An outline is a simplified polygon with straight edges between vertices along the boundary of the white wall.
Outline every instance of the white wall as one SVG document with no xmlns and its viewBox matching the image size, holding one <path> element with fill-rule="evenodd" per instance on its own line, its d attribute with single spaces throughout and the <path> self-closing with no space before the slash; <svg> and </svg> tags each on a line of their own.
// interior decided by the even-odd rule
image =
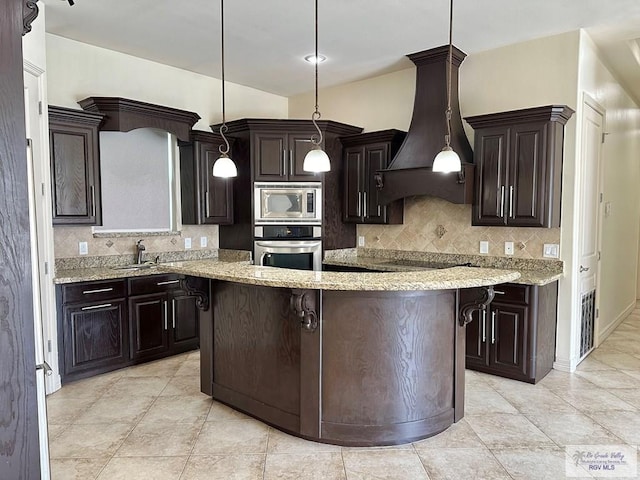
<svg viewBox="0 0 640 480">
<path fill-rule="evenodd" d="M 116 96 L 197 112 L 202 118 L 193 128 L 209 131 L 209 125 L 221 122 L 221 84 L 220 80 L 136 57 L 67 39 L 56 35 L 46 34 L 47 48 L 48 86 L 49 104 L 79 109 L 77 101 L 90 96 Z M 227 120 L 247 117 L 270 118 L 286 118 L 288 114 L 288 98 L 227 82 L 226 92 Z"/>
<path fill-rule="evenodd" d="M 602 233 L 599 306 L 600 314 L 596 337 L 601 341 L 618 325 L 635 306 L 637 294 L 638 238 L 640 223 L 640 131 L 640 110 L 607 68 L 592 40 L 583 32 L 581 36 L 579 90 L 588 93 L 606 110 L 605 121 L 606 138 L 603 148 L 603 201 L 611 204 L 611 214 L 602 218 Z"/>
</svg>

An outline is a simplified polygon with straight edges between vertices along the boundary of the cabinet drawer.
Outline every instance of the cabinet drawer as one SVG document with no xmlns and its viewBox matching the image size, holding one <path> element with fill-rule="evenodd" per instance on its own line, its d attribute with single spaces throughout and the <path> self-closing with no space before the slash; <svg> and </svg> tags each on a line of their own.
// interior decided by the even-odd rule
<svg viewBox="0 0 640 480">
<path fill-rule="evenodd" d="M 180 288 L 180 280 L 183 276 L 175 274 L 169 275 L 158 275 L 143 277 L 129 278 L 129 295 L 136 295 L 165 292 L 166 291 L 175 290 Z"/>
<path fill-rule="evenodd" d="M 528 285 L 506 284 L 495 285 L 496 294 L 494 300 L 495 301 L 513 303 L 529 304 L 529 294 L 530 288 Z M 504 292 L 501 294 L 496 292 Z"/>
<path fill-rule="evenodd" d="M 70 284 L 62 286 L 63 300 L 63 304 L 76 303 L 84 303 L 124 297 L 126 296 L 126 284 L 125 280 L 109 280 L 107 281 L 101 281 L 81 283 Z"/>
</svg>

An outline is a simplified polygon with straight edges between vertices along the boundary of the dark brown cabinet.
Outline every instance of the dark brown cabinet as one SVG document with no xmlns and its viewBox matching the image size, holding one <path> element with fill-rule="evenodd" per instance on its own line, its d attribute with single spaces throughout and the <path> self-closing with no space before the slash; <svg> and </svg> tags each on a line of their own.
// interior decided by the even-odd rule
<svg viewBox="0 0 640 480">
<path fill-rule="evenodd" d="M 544 286 L 508 284 L 495 286 L 496 296 L 486 310 L 473 312 L 473 321 L 466 326 L 466 368 L 533 383 L 541 379 L 551 370 L 555 355 L 555 340 L 557 297 L 557 281 Z M 479 297 L 478 289 L 462 289 L 459 302 L 463 305 Z"/>
<path fill-rule="evenodd" d="M 99 143 L 98 129 L 103 119 L 103 115 L 61 107 L 49 106 L 49 128 L 53 221 L 53 225 L 101 225 L 101 205 Z"/>
<path fill-rule="evenodd" d="M 129 347 L 127 322 L 126 285 L 124 280 L 116 280 L 67 285 L 58 288 L 59 327 L 61 371 L 63 382 L 126 366 L 129 359 Z"/>
<path fill-rule="evenodd" d="M 221 154 L 219 148 L 224 142 L 219 135 L 207 132 L 191 131 L 189 142 L 178 141 L 180 152 L 181 196 L 182 214 L 182 223 L 191 225 L 196 224 L 233 224 L 233 178 L 215 178 L 212 173 L 214 164 Z"/>
<path fill-rule="evenodd" d="M 471 117 L 464 119 L 475 129 L 474 154 L 476 165 L 475 194 L 472 212 L 472 225 L 505 226 L 558 227 L 560 222 L 561 179 L 564 126 L 574 112 L 568 107 L 560 104 Z"/>
<path fill-rule="evenodd" d="M 312 173 L 303 171 L 303 162 L 306 155 L 311 149 L 312 145 L 310 140 L 312 135 L 318 133 L 313 130 L 307 132 L 295 133 L 271 132 L 254 132 L 252 142 L 252 155 L 254 166 L 254 181 L 317 181 L 317 176 Z"/>
<path fill-rule="evenodd" d="M 345 222 L 362 223 L 393 224 L 401 224 L 403 220 L 403 199 L 385 206 L 380 204 L 374 176 L 377 171 L 387 167 L 395 155 L 405 137 L 405 133 L 397 130 L 384 131 L 355 135 L 340 138 L 344 148 L 343 160 L 345 172 L 344 177 L 344 191 L 343 218 Z"/>
<path fill-rule="evenodd" d="M 196 299 L 180 289 L 180 279 L 171 275 L 158 275 L 158 276 L 129 279 L 129 287 L 130 295 L 129 300 L 131 347 L 131 359 L 156 358 L 196 348 L 199 342 L 198 310 L 196 304 Z"/>
<path fill-rule="evenodd" d="M 150 360 L 198 348 L 200 311 L 198 300 L 203 301 L 198 295 L 208 295 L 207 279 L 189 278 L 189 293 L 181 289 L 182 277 L 178 275 L 153 275 L 126 279 L 89 282 L 61 285 L 56 288 L 58 311 L 59 361 L 63 383 Z M 192 286 L 198 293 L 192 295 Z"/>
</svg>

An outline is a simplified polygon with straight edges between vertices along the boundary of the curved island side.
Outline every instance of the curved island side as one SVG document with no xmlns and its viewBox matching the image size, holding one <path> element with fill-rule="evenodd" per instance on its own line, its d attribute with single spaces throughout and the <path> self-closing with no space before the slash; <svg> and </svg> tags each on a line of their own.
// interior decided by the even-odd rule
<svg viewBox="0 0 640 480">
<path fill-rule="evenodd" d="M 222 402 L 291 434 L 315 441 L 352 446 L 369 446 L 407 443 L 439 433 L 464 416 L 464 328 L 458 323 L 458 289 L 510 282 L 520 277 L 518 272 L 479 268 L 460 267 L 420 272 L 368 273 L 311 272 L 210 261 L 195 261 L 164 265 L 165 271 L 212 279 L 210 308 L 201 318 L 202 391 Z"/>
</svg>

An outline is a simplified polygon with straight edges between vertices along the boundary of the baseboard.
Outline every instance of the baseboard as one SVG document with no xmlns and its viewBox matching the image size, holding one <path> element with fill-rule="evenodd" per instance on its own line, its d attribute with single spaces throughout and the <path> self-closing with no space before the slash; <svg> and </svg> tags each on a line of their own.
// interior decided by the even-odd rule
<svg viewBox="0 0 640 480">
<path fill-rule="evenodd" d="M 55 373 L 49 377 L 45 377 L 45 384 L 46 394 L 49 395 L 55 392 L 61 388 L 61 376 L 57 373 Z"/>
<path fill-rule="evenodd" d="M 636 301 L 633 301 L 607 328 L 603 331 L 598 333 L 597 338 L 598 342 L 595 346 L 596 348 L 617 328 L 633 311 L 636 307 Z"/>
<path fill-rule="evenodd" d="M 553 369 L 564 372 L 573 373 L 576 368 L 578 363 L 578 359 L 556 359 L 553 364 Z"/>
</svg>

